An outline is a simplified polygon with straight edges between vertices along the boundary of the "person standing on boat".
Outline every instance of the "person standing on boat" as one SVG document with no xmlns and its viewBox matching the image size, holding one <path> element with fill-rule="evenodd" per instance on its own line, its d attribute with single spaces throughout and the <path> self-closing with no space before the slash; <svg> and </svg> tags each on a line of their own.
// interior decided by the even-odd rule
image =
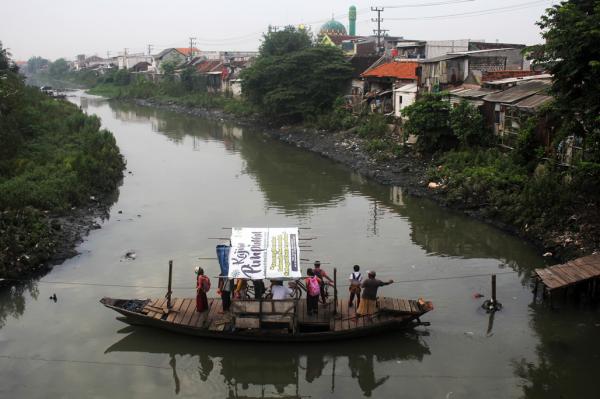
<svg viewBox="0 0 600 399">
<path fill-rule="evenodd" d="M 314 263 L 314 267 L 313 271 L 314 275 L 320 279 L 320 292 L 322 303 L 326 303 L 326 299 L 328 295 L 326 291 L 325 280 L 328 280 L 328 285 L 333 285 L 333 280 L 329 277 L 325 271 L 321 269 L 321 262 L 317 260 Z"/>
<path fill-rule="evenodd" d="M 272 284 L 271 288 L 272 298 L 274 300 L 279 300 L 290 299 L 292 295 L 292 291 L 290 288 L 283 285 L 283 281 L 279 280 L 271 280 L 271 284 Z"/>
<path fill-rule="evenodd" d="M 208 310 L 208 306 L 207 293 L 210 288 L 210 279 L 204 275 L 204 271 L 201 267 L 197 266 L 195 270 L 197 277 L 197 283 L 196 308 L 197 312 L 203 312 Z"/>
<path fill-rule="evenodd" d="M 253 280 L 254 290 L 254 295 L 256 300 L 262 299 L 263 296 L 265 292 L 265 285 L 263 281 L 264 280 Z"/>
<path fill-rule="evenodd" d="M 393 283 L 393 280 L 389 280 L 388 282 L 384 282 L 375 278 L 377 273 L 374 271 L 368 271 L 368 278 L 362 284 L 362 298 L 359 306 L 356 312 L 357 315 L 361 316 L 374 314 L 377 310 L 377 292 L 379 287 L 391 284 Z"/>
<path fill-rule="evenodd" d="M 226 312 L 229 311 L 231 303 L 231 294 L 233 287 L 233 280 L 229 278 L 225 275 L 221 275 L 219 278 L 219 291 L 222 301 L 222 312 Z"/>
<path fill-rule="evenodd" d="M 357 309 L 360 305 L 361 285 L 363 280 L 362 276 L 360 272 L 360 265 L 353 265 L 353 271 L 349 277 L 350 286 L 349 287 L 350 296 L 349 299 L 348 306 L 351 307 L 353 306 L 354 298 L 356 295 L 356 303 Z"/>
<path fill-rule="evenodd" d="M 322 283 L 321 279 L 315 275 L 313 269 L 309 268 L 307 270 L 307 277 L 305 281 L 306 285 L 307 293 L 307 311 L 308 315 L 318 315 L 318 305 L 320 292 L 320 288 Z"/>
</svg>

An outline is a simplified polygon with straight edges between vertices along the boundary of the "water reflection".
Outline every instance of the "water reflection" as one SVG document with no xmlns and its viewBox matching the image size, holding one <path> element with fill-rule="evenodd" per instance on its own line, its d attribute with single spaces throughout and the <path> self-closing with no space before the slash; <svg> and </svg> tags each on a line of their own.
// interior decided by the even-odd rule
<svg viewBox="0 0 600 399">
<path fill-rule="evenodd" d="M 10 282 L 6 281 L 0 282 L 0 329 L 4 326 L 8 317 L 11 317 L 17 319 L 24 313 L 27 300 L 24 296 L 29 295 L 34 299 L 37 299 L 39 293 L 37 283 L 35 280 L 25 282 Z"/>
<path fill-rule="evenodd" d="M 275 208 L 286 215 L 305 218 L 317 212 L 319 208 L 332 208 L 338 206 L 355 193 L 369 201 L 368 207 L 358 210 L 365 213 L 367 221 L 365 228 L 367 237 L 379 236 L 381 220 L 396 215 L 405 218 L 410 226 L 410 239 L 429 255 L 457 257 L 468 259 L 477 258 L 491 258 L 501 260 L 500 267 L 509 267 L 527 275 L 531 268 L 540 266 L 542 260 L 531 251 L 527 244 L 486 224 L 439 206 L 428 200 L 405 195 L 400 187 L 383 186 L 372 182 L 340 165 L 303 150 L 297 150 L 286 144 L 267 138 L 262 132 L 249 128 L 242 128 L 219 121 L 183 115 L 147 107 L 140 107 L 130 103 L 111 102 L 110 106 L 117 118 L 128 121 L 151 121 L 154 130 L 180 144 L 186 136 L 191 138 L 193 149 L 198 149 L 203 141 L 216 140 L 222 142 L 227 150 L 239 154 L 246 163 L 243 172 L 253 176 L 264 196 L 267 208 Z"/>
<path fill-rule="evenodd" d="M 600 341 L 597 336 L 600 329 L 600 315 L 596 309 L 583 311 L 572 304 L 566 305 L 559 312 L 542 305 L 532 305 L 531 324 L 539 338 L 539 342 L 536 348 L 537 360 L 532 362 L 524 358 L 512 361 L 515 374 L 524 380 L 522 386 L 524 397 L 530 399 L 564 398 L 568 397 L 581 398 L 594 396 L 590 390 L 590 383 L 597 378 L 597 371 L 600 367 Z"/>
<path fill-rule="evenodd" d="M 105 353 L 134 352 L 168 355 L 173 374 L 173 391 L 178 394 L 187 389 L 182 384 L 180 374 L 189 369 L 189 365 L 183 370 L 177 367 L 177 360 L 186 357 L 197 358 L 197 369 L 199 380 L 226 384 L 228 398 L 266 397 L 267 393 L 274 391 L 278 396 L 300 398 L 304 382 L 311 384 L 325 384 L 333 394 L 336 389 L 336 375 L 349 375 L 356 385 L 365 396 L 372 396 L 377 389 L 389 380 L 389 375 L 377 375 L 376 365 L 389 362 L 412 361 L 420 361 L 431 353 L 420 335 L 413 333 L 409 335 L 392 334 L 382 336 L 375 340 L 364 340 L 359 347 L 357 341 L 337 342 L 332 345 L 323 344 L 297 345 L 258 345 L 249 343 L 225 342 L 195 339 L 190 337 L 172 335 L 145 329 L 136 329 L 128 335 L 106 349 Z M 369 348 L 368 353 L 362 353 L 363 344 Z M 194 387 L 186 387 L 194 391 Z"/>
</svg>

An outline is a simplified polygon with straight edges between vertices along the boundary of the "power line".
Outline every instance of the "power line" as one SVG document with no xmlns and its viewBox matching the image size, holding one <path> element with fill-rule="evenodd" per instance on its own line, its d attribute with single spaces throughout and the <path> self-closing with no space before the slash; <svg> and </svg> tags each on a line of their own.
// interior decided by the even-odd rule
<svg viewBox="0 0 600 399">
<path fill-rule="evenodd" d="M 133 285 L 110 283 L 81 282 L 77 281 L 40 280 L 34 283 L 46 284 L 63 285 L 96 286 L 105 287 L 132 288 L 161 289 L 169 288 L 166 286 L 140 285 Z M 439 281 L 470 278 L 483 277 L 488 277 L 493 274 L 498 275 L 518 274 L 518 271 L 503 271 L 505 272 L 487 273 L 483 273 L 455 276 L 447 276 L 417 279 L 403 280 L 397 280 L 392 284 L 398 284 L 433 281 Z M 25 282 L 30 282 L 33 280 L 19 279 L 4 279 L 4 281 Z M 173 289 L 195 289 L 195 286 L 180 286 L 178 287 L 170 287 Z M 338 285 L 338 287 L 347 287 L 350 285 Z"/>
<path fill-rule="evenodd" d="M 386 19 L 388 20 L 397 21 L 420 20 L 428 20 L 446 18 L 466 17 L 475 16 L 479 16 L 519 10 L 528 8 L 545 3 L 549 1 L 555 1 L 553 0 L 539 0 L 532 2 L 509 6 L 475 11 L 460 13 L 442 15 L 430 16 L 411 17 L 391 18 Z"/>
<path fill-rule="evenodd" d="M 404 4 L 402 5 L 388 5 L 382 7 L 384 8 L 410 8 L 425 7 L 443 5 L 447 5 L 460 3 L 473 2 L 477 0 L 447 0 L 445 1 L 426 3 Z"/>
<path fill-rule="evenodd" d="M 377 29 L 373 31 L 376 34 L 377 38 L 377 51 L 380 55 L 382 53 L 381 42 L 382 31 L 384 33 L 388 30 L 382 30 L 381 27 L 381 23 L 383 20 L 381 17 L 381 12 L 383 12 L 385 8 L 381 7 L 371 7 L 371 11 L 373 11 L 377 13 L 377 18 L 372 19 L 372 22 L 377 22 Z"/>
</svg>

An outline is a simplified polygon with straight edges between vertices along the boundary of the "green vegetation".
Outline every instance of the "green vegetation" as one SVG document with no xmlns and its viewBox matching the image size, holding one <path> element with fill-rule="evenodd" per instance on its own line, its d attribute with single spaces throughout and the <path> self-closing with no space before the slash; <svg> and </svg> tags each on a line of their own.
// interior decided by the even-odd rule
<svg viewBox="0 0 600 399">
<path fill-rule="evenodd" d="M 75 105 L 48 97 L 35 88 L 26 86 L 12 65 L 9 56 L 0 46 L 0 245 L 3 249 L 0 256 L 0 276 L 5 277 L 33 271 L 50 257 L 56 244 L 52 228 L 46 214 L 63 214 L 72 208 L 88 204 L 90 196 L 101 196 L 115 190 L 122 176 L 124 163 L 112 134 L 105 130 L 100 130 L 100 122 L 97 117 L 84 115 Z"/>
<path fill-rule="evenodd" d="M 552 113 L 561 120 L 558 129 L 558 136 L 574 135 L 584 138 L 590 161 L 600 162 L 600 101 L 598 100 L 600 91 L 600 48 L 598 44 L 600 39 L 600 3 L 596 0 L 568 0 L 551 7 L 538 23 L 541 29 L 545 44 L 531 47 L 530 51 L 536 63 L 545 66 L 554 76 L 552 90 L 556 100 Z"/>
<path fill-rule="evenodd" d="M 319 115 L 330 112 L 335 101 L 344 91 L 350 79 L 352 70 L 341 51 L 334 47 L 318 45 L 312 42 L 309 32 L 289 26 L 283 30 L 266 34 L 259 55 L 254 64 L 242 73 L 243 91 L 248 101 L 261 113 L 271 119 L 286 122 L 301 122 Z"/>
</svg>

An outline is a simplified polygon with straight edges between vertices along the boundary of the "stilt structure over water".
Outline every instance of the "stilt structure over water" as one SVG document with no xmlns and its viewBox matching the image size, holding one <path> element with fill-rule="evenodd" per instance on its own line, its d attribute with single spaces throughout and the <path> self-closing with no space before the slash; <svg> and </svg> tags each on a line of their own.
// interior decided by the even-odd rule
<svg viewBox="0 0 600 399">
<path fill-rule="evenodd" d="M 534 274 L 535 281 L 534 292 L 535 297 L 539 283 L 543 285 L 544 296 L 548 295 L 551 301 L 553 291 L 554 292 L 561 290 L 566 295 L 569 288 L 576 288 L 584 290 L 587 295 L 592 298 L 597 298 L 600 290 L 600 254 L 596 254 L 572 260 L 566 263 L 545 268 L 535 269 Z"/>
</svg>

